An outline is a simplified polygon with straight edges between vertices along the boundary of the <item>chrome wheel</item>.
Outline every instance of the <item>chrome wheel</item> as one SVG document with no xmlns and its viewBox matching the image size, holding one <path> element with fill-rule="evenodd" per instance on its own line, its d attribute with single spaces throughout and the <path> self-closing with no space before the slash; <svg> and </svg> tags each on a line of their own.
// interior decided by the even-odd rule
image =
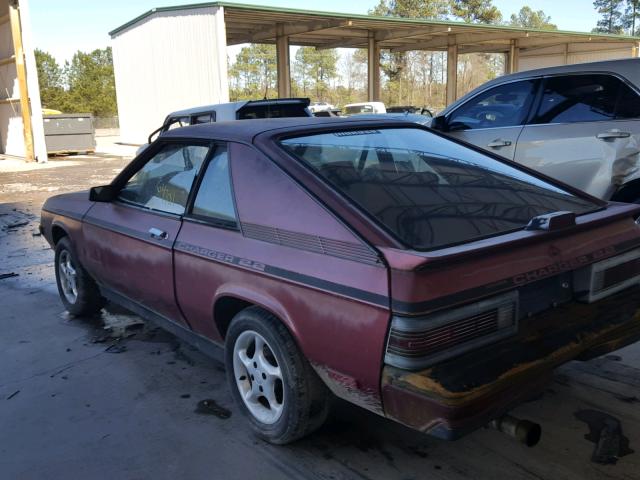
<svg viewBox="0 0 640 480">
<path fill-rule="evenodd" d="M 233 350 L 233 371 L 237 387 L 244 402 L 250 413 L 259 421 L 265 424 L 273 424 L 279 419 L 283 411 L 285 398 L 282 372 L 273 350 L 263 337 L 253 330 L 246 330 L 240 334 L 236 340 Z"/>
<path fill-rule="evenodd" d="M 77 273 L 75 268 L 72 263 L 70 251 L 66 250 L 61 250 L 59 257 L 58 272 L 62 291 L 67 301 L 71 304 L 75 304 L 78 297 L 77 282 Z"/>
</svg>

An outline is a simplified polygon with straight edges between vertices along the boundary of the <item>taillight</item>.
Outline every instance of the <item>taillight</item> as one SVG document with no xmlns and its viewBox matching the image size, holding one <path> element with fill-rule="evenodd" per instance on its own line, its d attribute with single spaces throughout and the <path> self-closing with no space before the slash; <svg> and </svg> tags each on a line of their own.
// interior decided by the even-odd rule
<svg viewBox="0 0 640 480">
<path fill-rule="evenodd" d="M 581 269 L 574 272 L 574 282 L 575 290 L 581 300 L 591 303 L 619 291 L 634 285 L 640 284 L 640 250 L 635 250 L 598 262 Z"/>
<path fill-rule="evenodd" d="M 423 368 L 481 346 L 488 344 L 515 333 L 518 326 L 518 291 L 512 291 L 479 302 L 421 317 L 409 317 L 393 316 L 385 358 L 385 363 L 401 368 Z"/>
</svg>

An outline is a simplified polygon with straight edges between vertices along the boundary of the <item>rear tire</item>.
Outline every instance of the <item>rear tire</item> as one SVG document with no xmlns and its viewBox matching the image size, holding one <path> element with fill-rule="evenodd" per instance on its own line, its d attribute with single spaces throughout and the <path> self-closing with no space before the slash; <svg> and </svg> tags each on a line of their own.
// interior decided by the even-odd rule
<svg viewBox="0 0 640 480">
<path fill-rule="evenodd" d="M 100 311 L 105 303 L 95 282 L 81 265 L 72 247 L 68 237 L 63 237 L 57 243 L 55 249 L 55 265 L 56 281 L 60 297 L 64 306 L 69 313 L 76 316 L 90 316 Z"/>
<path fill-rule="evenodd" d="M 225 361 L 228 381 L 234 399 L 258 436 L 272 444 L 286 444 L 306 436 L 321 426 L 326 419 L 329 411 L 329 391 L 300 352 L 290 333 L 276 317 L 257 307 L 249 307 L 236 315 L 232 321 L 225 338 Z"/>
</svg>

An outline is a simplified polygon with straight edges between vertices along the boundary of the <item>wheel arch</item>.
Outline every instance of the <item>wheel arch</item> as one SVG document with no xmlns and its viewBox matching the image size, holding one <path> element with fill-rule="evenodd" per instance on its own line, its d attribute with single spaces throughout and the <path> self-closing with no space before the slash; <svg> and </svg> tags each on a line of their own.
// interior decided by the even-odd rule
<svg viewBox="0 0 640 480">
<path fill-rule="evenodd" d="M 272 296 L 264 292 L 251 289 L 241 285 L 223 285 L 218 291 L 215 296 L 212 308 L 213 320 L 220 336 L 224 340 L 229 326 L 234 317 L 241 311 L 250 307 L 258 307 L 271 314 L 284 324 L 296 341 L 300 346 L 300 340 L 297 329 L 285 307 L 277 300 Z"/>
<path fill-rule="evenodd" d="M 63 225 L 58 222 L 54 222 L 51 228 L 51 239 L 54 246 L 57 245 L 60 240 L 64 237 L 70 237 L 69 233 Z"/>
<path fill-rule="evenodd" d="M 611 197 L 610 200 L 619 202 L 632 203 L 636 200 L 640 199 L 640 178 L 635 178 L 625 183 L 618 188 Z"/>
</svg>

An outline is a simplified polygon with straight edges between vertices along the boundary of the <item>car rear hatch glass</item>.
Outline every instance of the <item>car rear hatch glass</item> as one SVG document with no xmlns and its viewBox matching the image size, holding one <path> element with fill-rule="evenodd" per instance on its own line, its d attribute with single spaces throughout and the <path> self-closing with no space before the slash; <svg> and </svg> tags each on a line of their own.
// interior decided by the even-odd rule
<svg viewBox="0 0 640 480">
<path fill-rule="evenodd" d="M 418 250 L 429 250 L 471 241 L 524 228 L 534 217 L 554 212 L 565 211 L 581 215 L 602 208 L 598 203 L 576 195 L 525 171 L 426 130 L 411 127 L 391 128 L 351 130 L 345 129 L 285 139 L 280 143 L 286 150 L 309 166 L 334 187 L 373 217 L 408 247 Z"/>
</svg>

